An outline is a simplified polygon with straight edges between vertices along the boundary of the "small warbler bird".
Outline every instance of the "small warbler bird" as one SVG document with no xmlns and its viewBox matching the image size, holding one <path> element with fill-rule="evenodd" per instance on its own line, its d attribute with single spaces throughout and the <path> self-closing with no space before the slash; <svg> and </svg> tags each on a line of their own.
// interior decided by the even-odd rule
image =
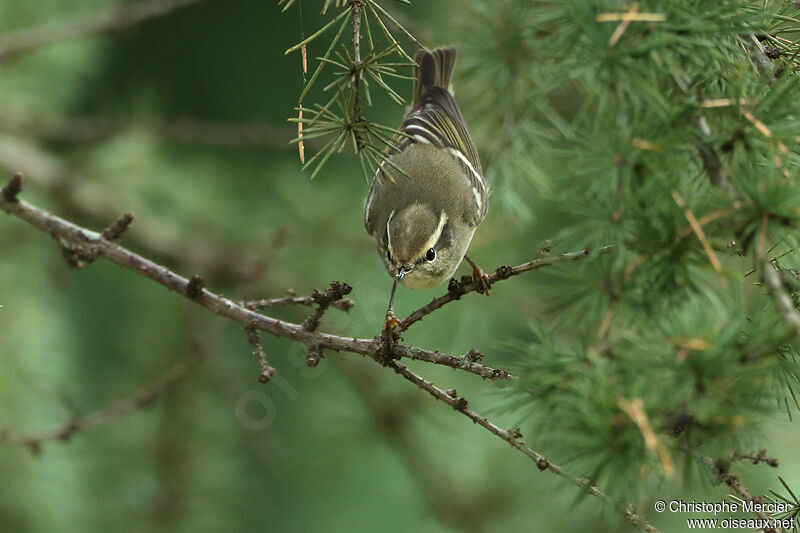
<svg viewBox="0 0 800 533">
<path fill-rule="evenodd" d="M 464 258 L 475 231 L 486 215 L 488 206 L 488 187 L 483 175 L 478 155 L 449 87 L 455 61 L 455 48 L 440 48 L 433 51 L 421 50 L 416 55 L 415 81 L 413 102 L 399 129 L 403 134 L 398 143 L 387 151 L 387 158 L 378 169 L 365 202 L 365 228 L 377 245 L 379 254 L 389 274 L 395 281 L 392 291 L 392 301 L 397 281 L 410 289 L 425 289 L 433 287 L 450 278 Z M 488 276 L 467 258 L 473 269 L 473 275 L 478 290 L 488 295 Z"/>
</svg>

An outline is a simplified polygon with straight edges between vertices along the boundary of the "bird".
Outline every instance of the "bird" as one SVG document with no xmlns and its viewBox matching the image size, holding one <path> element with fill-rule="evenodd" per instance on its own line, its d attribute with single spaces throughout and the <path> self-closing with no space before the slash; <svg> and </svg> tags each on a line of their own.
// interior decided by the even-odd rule
<svg viewBox="0 0 800 533">
<path fill-rule="evenodd" d="M 461 113 L 450 90 L 450 82 L 456 59 L 456 48 L 448 47 L 432 50 L 420 49 L 415 58 L 413 101 L 400 126 L 397 141 L 387 149 L 385 156 L 374 177 L 365 201 L 364 223 L 367 232 L 375 242 L 380 257 L 388 273 L 394 280 L 389 309 L 391 313 L 397 282 L 415 291 L 431 288 L 450 278 L 465 258 L 472 266 L 476 288 L 484 294 L 489 295 L 488 276 L 465 255 L 475 231 L 487 215 L 489 189 L 482 170 L 478 154 Z"/>
</svg>

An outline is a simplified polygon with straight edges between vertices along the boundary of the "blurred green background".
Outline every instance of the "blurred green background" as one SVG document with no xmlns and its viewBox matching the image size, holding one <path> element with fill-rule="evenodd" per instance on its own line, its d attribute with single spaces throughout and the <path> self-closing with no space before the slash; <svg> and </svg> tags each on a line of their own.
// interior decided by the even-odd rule
<svg viewBox="0 0 800 533">
<path fill-rule="evenodd" d="M 21 446 L 0 446 L 0 529 L 4 531 L 375 531 L 615 531 L 627 528 L 610 509 L 555 476 L 537 471 L 527 458 L 369 359 L 329 353 L 316 370 L 306 368 L 304 347 L 271 336 L 264 339 L 269 360 L 279 373 L 268 386 L 257 383 L 257 366 L 241 328 L 103 260 L 79 270 L 68 270 L 52 240 L 18 220 L 4 216 L 0 223 L 0 424 L 8 437 L 61 427 L 73 413 L 86 414 L 136 392 L 176 361 L 196 353 L 204 358 L 146 408 L 76 434 L 67 442 L 47 441 L 38 455 Z M 368 186 L 355 156 L 333 157 L 313 183 L 301 169 L 290 123 L 302 83 L 299 54 L 284 55 L 284 50 L 320 26 L 319 4 L 308 0 L 284 14 L 269 0 L 208 1 L 110 36 L 94 36 L 58 43 L 0 64 L 0 168 L 26 172 L 25 199 L 96 230 L 128 210 L 137 218 L 121 243 L 186 275 L 201 274 L 210 289 L 236 299 L 282 296 L 289 287 L 303 295 L 337 280 L 351 283 L 356 306 L 347 314 L 330 309 L 321 329 L 346 335 L 371 337 L 379 332 L 391 284 L 362 225 L 362 205 Z M 470 255 L 487 269 L 533 259 L 561 221 L 537 198 L 550 184 L 538 166 L 520 169 L 492 159 L 481 133 L 481 93 L 500 88 L 467 84 L 467 65 L 505 43 L 476 44 L 470 22 L 475 15 L 462 0 L 389 7 L 426 46 L 454 44 L 463 51 L 454 81 L 467 123 L 477 123 L 475 139 L 493 182 L 492 210 L 473 240 Z M 457 355 L 477 347 L 491 366 L 514 366 L 518 351 L 508 347 L 529 339 L 529 324 L 550 317 L 545 273 L 534 273 L 497 286 L 488 300 L 475 294 L 428 317 L 405 335 L 405 342 Z M 1 34 L 92 15 L 117 3 L 109 0 L 4 0 L 0 5 Z M 409 365 L 444 388 L 456 387 L 475 409 L 510 429 L 525 416 L 508 408 L 498 384 L 422 364 Z M 780 418 L 767 438 L 771 454 L 783 457 L 800 435 Z M 400 316 L 444 291 L 440 288 L 420 293 L 400 289 L 396 305 Z M 369 115 L 390 125 L 399 123 L 404 109 L 378 97 Z M 756 492 L 775 485 L 772 471 L 753 469 L 742 476 Z M 274 309 L 267 313 L 302 322 L 308 309 Z M 663 498 L 675 493 L 690 501 L 693 489 L 664 487 Z M 678 517 L 656 516 L 653 522 L 667 532 Z M 786 460 L 780 473 L 797 478 L 800 465 Z M 410 95 L 410 82 L 394 84 L 400 95 Z M 320 54 L 324 39 L 308 49 L 310 58 Z M 538 449 L 560 463 L 559 449 Z"/>
</svg>

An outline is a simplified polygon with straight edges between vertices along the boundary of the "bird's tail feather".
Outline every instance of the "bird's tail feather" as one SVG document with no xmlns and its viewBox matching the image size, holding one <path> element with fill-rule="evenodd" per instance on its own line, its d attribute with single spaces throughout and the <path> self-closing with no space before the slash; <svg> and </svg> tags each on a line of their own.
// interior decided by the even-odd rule
<svg viewBox="0 0 800 533">
<path fill-rule="evenodd" d="M 415 76 L 414 107 L 420 105 L 426 92 L 434 87 L 438 87 L 448 90 L 451 75 L 453 71 L 456 55 L 456 50 L 452 47 L 447 48 L 439 48 L 432 51 L 423 49 L 418 52 L 415 59 L 417 66 L 415 69 Z"/>
</svg>

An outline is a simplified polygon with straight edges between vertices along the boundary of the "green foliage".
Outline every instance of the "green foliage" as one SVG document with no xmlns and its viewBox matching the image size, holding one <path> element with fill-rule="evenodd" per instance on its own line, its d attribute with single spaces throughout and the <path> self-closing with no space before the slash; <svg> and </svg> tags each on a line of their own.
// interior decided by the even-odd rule
<svg viewBox="0 0 800 533">
<path fill-rule="evenodd" d="M 543 274 L 551 325 L 533 327 L 534 340 L 514 347 L 522 378 L 514 407 L 525 413 L 542 449 L 550 448 L 602 486 L 625 498 L 652 497 L 653 486 L 642 479 L 665 479 L 665 461 L 646 445 L 639 427 L 617 403 L 641 397 L 649 421 L 673 461 L 695 465 L 680 477 L 688 485 L 708 476 L 701 459 L 754 446 L 767 418 L 792 415 L 798 383 L 796 332 L 760 280 L 763 268 L 777 268 L 791 293 L 796 289 L 797 229 L 800 218 L 800 183 L 797 171 L 800 122 L 795 101 L 799 86 L 793 37 L 798 9 L 788 2 L 682 1 L 638 2 L 639 13 L 657 15 L 656 20 L 634 20 L 618 35 L 620 19 L 602 22 L 603 14 L 629 11 L 619 1 L 478 2 L 470 11 L 473 54 L 464 86 L 473 87 L 480 136 L 509 141 L 491 145 L 489 171 L 505 175 L 496 188 L 505 188 L 508 181 L 531 183 L 540 199 L 527 205 L 531 212 L 542 209 L 541 224 L 553 228 L 552 242 L 557 251 L 614 244 L 613 252 L 588 263 L 560 266 Z M 690 224 L 689 217 L 702 220 L 702 237 Z M 512 170 L 524 160 L 526 174 Z M 714 184 L 720 172 L 729 183 Z M 493 79 L 497 90 L 485 91 Z"/>
<path fill-rule="evenodd" d="M 369 179 L 382 162 L 387 161 L 383 152 L 395 144 L 400 132 L 393 128 L 365 119 L 362 115 L 362 106 L 372 106 L 371 81 L 398 105 L 405 105 L 405 101 L 388 83 L 389 78 L 414 79 L 398 71 L 415 66 L 413 59 L 403 48 L 389 28 L 395 29 L 419 47 L 419 42 L 376 0 L 360 0 L 356 2 L 337 2 L 334 7 L 343 9 L 312 35 L 287 50 L 287 54 L 302 49 L 305 64 L 305 46 L 321 36 L 330 28 L 338 28 L 310 78 L 305 82 L 299 97 L 298 118 L 289 119 L 300 126 L 296 142 L 322 137 L 332 137 L 315 155 L 305 162 L 305 168 L 313 167 L 311 178 L 315 177 L 334 153 L 340 153 L 348 144 L 359 155 L 365 178 Z M 326 66 L 334 67 L 333 79 L 322 91 L 333 93 L 324 104 L 315 103 L 308 111 L 310 116 L 303 116 L 303 100 L 308 95 Z M 337 49 L 343 34 L 352 25 L 352 44 L 343 44 Z M 326 13 L 332 2 L 327 0 L 322 8 L 322 15 Z M 283 7 L 285 12 L 295 0 L 288 0 Z M 408 5 L 408 0 L 395 0 Z M 372 27 L 376 27 L 374 38 Z"/>
</svg>

